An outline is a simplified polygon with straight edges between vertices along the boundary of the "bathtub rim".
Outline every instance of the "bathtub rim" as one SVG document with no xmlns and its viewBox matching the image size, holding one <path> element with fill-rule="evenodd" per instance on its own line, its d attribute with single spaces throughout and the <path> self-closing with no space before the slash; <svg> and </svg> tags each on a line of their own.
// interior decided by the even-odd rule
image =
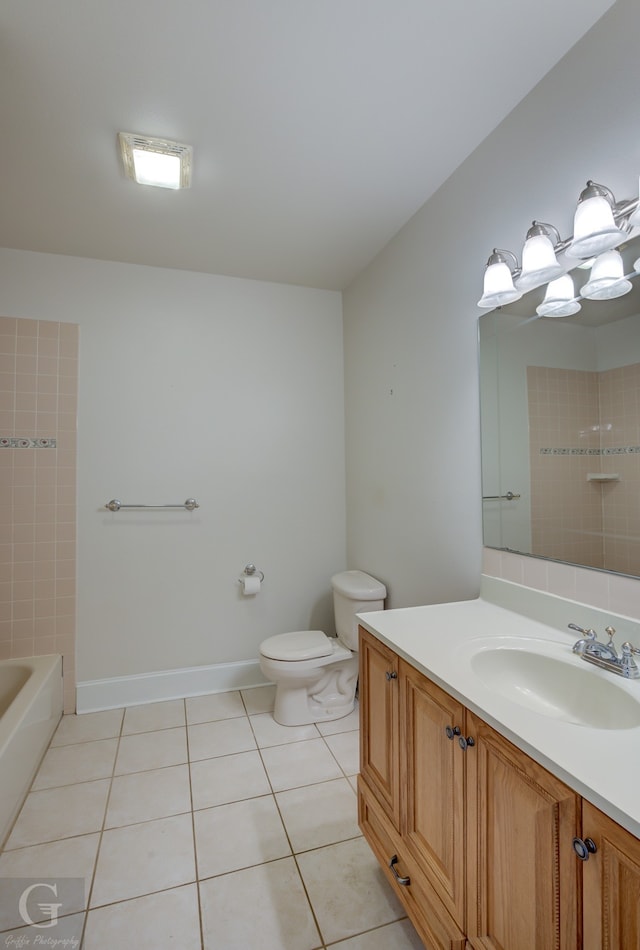
<svg viewBox="0 0 640 950">
<path fill-rule="evenodd" d="M 0 780 L 8 783 L 0 792 L 0 850 L 4 847 L 54 733 L 63 715 L 62 654 L 45 654 L 40 656 L 12 658 L 0 661 L 3 666 L 27 666 L 33 671 L 0 720 Z M 26 733 L 25 746 L 20 747 L 20 732 Z M 48 715 L 39 715 L 38 710 L 39 703 Z M 34 721 L 29 722 L 30 715 Z"/>
</svg>

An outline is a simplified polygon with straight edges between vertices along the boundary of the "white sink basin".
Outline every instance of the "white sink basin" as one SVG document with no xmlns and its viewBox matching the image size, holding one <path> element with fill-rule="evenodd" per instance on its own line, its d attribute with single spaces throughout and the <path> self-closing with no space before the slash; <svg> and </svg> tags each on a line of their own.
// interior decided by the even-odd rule
<svg viewBox="0 0 640 950">
<path fill-rule="evenodd" d="M 594 669 L 574 655 L 562 656 L 569 647 L 549 641 L 513 638 L 506 638 L 468 642 L 467 649 L 476 644 L 470 661 L 473 672 L 491 689 L 511 701 L 542 715 L 582 726 L 611 730 L 628 729 L 640 726 L 640 681 L 633 682 L 630 690 L 625 679 L 618 681 L 615 675 Z M 637 699 L 632 691 L 637 688 Z"/>
</svg>

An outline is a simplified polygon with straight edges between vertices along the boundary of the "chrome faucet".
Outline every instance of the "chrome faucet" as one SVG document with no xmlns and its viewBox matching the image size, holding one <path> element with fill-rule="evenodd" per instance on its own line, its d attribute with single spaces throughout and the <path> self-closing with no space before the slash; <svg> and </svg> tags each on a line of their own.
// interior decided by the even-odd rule
<svg viewBox="0 0 640 950">
<path fill-rule="evenodd" d="M 585 629 L 575 624 L 571 623 L 567 626 L 583 635 L 573 646 L 572 651 L 588 662 L 626 678 L 640 678 L 640 669 L 633 658 L 633 654 L 640 654 L 640 650 L 628 642 L 624 642 L 619 655 L 613 642 L 613 638 L 616 631 L 612 626 L 606 626 L 605 631 L 609 638 L 607 643 L 599 641 L 595 631 L 591 628 Z"/>
</svg>

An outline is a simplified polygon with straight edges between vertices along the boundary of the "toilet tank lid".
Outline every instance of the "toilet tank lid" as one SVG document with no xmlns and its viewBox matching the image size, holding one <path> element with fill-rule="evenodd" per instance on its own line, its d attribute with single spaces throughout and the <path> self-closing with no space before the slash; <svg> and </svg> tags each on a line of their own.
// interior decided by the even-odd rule
<svg viewBox="0 0 640 950">
<path fill-rule="evenodd" d="M 387 594 L 385 585 L 367 573 L 357 570 L 350 570 L 335 574 L 331 579 L 331 583 L 334 590 L 354 600 L 364 601 L 375 600 L 384 600 Z"/>
</svg>

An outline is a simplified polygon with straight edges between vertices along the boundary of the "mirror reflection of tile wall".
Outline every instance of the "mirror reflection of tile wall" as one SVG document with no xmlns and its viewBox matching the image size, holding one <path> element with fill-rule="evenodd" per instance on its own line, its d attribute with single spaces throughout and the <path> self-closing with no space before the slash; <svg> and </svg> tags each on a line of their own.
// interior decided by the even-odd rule
<svg viewBox="0 0 640 950">
<path fill-rule="evenodd" d="M 556 559 L 627 574 L 640 575 L 640 505 L 637 493 L 640 470 L 640 365 L 636 364 L 599 372 L 528 366 L 527 373 L 531 475 L 531 512 L 532 552 Z"/>
<path fill-rule="evenodd" d="M 75 710 L 76 536 L 76 440 L 78 357 L 78 326 L 73 324 L 0 317 L 0 570 L 0 659 L 57 653 L 64 655 L 65 712 Z"/>
</svg>

